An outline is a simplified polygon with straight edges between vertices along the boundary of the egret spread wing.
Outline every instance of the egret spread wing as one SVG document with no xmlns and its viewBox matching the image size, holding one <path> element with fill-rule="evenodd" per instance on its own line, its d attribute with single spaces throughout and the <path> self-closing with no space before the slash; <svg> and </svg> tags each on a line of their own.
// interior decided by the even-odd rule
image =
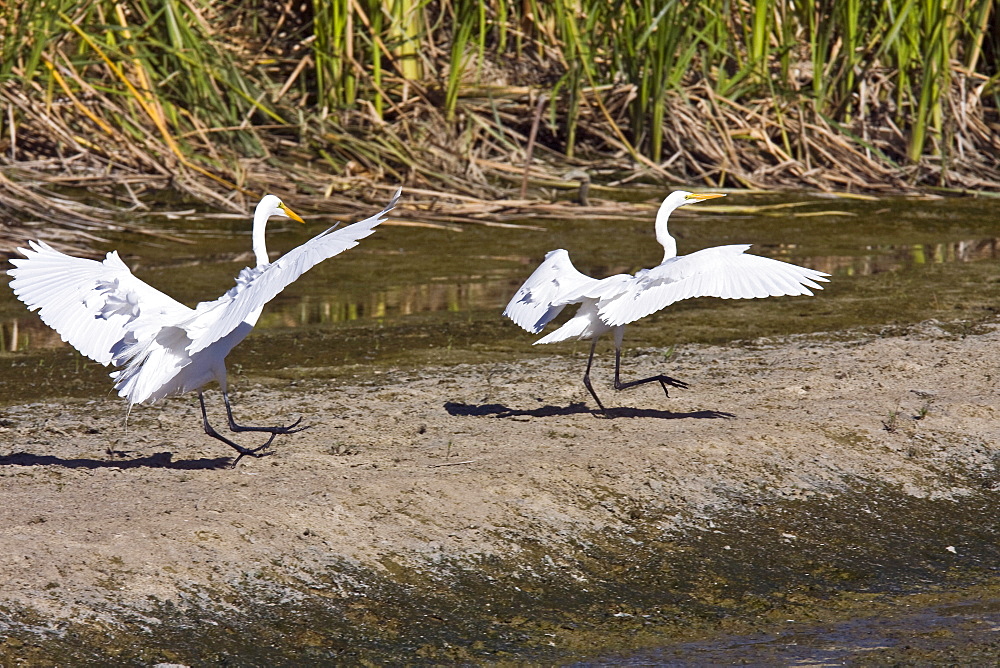
<svg viewBox="0 0 1000 668">
<path fill-rule="evenodd" d="M 62 339 L 90 358 L 107 366 L 115 355 L 113 350 L 123 339 L 144 338 L 146 327 L 156 327 L 188 317 L 193 311 L 135 277 L 115 252 L 109 253 L 103 262 L 68 256 L 39 241 L 29 241 L 29 249 L 18 249 L 26 258 L 10 260 L 16 267 L 7 273 L 15 278 L 10 285 L 17 297 L 33 311 L 37 309 L 42 320 L 60 334 Z"/>
<path fill-rule="evenodd" d="M 559 249 L 548 252 L 544 260 L 518 290 L 506 307 L 504 314 L 519 326 L 532 333 L 539 333 L 549 321 L 557 316 L 566 305 L 578 301 L 577 295 L 588 286 L 596 284 L 597 280 L 581 273 L 573 265 L 566 250 Z"/>
<path fill-rule="evenodd" d="M 217 300 L 199 304 L 193 316 L 182 326 L 188 331 L 192 341 L 186 351 L 192 355 L 204 349 L 231 332 L 252 313 L 261 308 L 301 275 L 320 262 L 357 245 L 359 241 L 373 233 L 376 226 L 385 220 L 384 216 L 395 207 L 402 190 L 398 190 L 389 204 L 379 214 L 340 229 L 330 228 L 272 263 L 242 270 L 235 286 Z"/>
<path fill-rule="evenodd" d="M 605 297 L 599 308 L 600 319 L 612 327 L 632 322 L 683 299 L 705 296 L 712 296 L 727 299 L 742 299 L 792 295 L 813 295 L 809 288 L 823 289 L 816 281 L 826 282 L 828 274 L 822 272 L 759 256 L 744 254 L 750 245 L 732 245 L 706 249 L 684 256 L 672 258 L 657 267 L 637 273 L 634 278 L 623 285 L 617 295 Z"/>
</svg>

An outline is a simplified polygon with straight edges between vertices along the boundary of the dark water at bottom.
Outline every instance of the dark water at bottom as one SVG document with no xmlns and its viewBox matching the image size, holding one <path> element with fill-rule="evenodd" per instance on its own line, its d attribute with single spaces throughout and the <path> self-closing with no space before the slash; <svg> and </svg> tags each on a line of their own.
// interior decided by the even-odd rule
<svg viewBox="0 0 1000 668">
<path fill-rule="evenodd" d="M 855 665 L 996 665 L 1000 660 L 1000 598 L 979 599 L 973 591 L 970 598 L 922 607 L 904 604 L 894 614 L 855 618 L 838 623 L 810 626 L 787 620 L 787 626 L 780 631 L 739 636 L 725 636 L 704 641 L 682 643 L 628 655 L 612 656 L 577 663 L 576 666 L 689 666 L 693 665 L 830 666 Z"/>
</svg>

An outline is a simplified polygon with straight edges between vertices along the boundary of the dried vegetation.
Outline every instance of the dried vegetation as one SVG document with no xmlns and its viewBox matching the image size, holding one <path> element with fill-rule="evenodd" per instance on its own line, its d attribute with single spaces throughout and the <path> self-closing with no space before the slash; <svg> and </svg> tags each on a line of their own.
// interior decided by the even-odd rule
<svg viewBox="0 0 1000 668">
<path fill-rule="evenodd" d="M 729 188 L 812 188 L 832 192 L 996 193 L 1000 186 L 1000 19 L 991 0 L 906 0 L 797 3 L 742 1 L 612 3 L 605 0 L 486 0 L 349 0 L 333 2 L 178 0 L 29 0 L 0 6 L 0 248 L 38 234 L 33 225 L 43 222 L 48 239 L 84 242 L 116 224 L 157 232 L 151 218 L 137 214 L 183 199 L 241 212 L 265 189 L 293 197 L 303 209 L 350 215 L 360 202 L 381 203 L 398 183 L 407 186 L 408 203 L 401 214 L 427 224 L 503 220 L 511 217 L 578 215 L 576 208 L 544 203 L 591 180 L 592 216 L 627 212 L 618 189 L 642 183 Z"/>
</svg>

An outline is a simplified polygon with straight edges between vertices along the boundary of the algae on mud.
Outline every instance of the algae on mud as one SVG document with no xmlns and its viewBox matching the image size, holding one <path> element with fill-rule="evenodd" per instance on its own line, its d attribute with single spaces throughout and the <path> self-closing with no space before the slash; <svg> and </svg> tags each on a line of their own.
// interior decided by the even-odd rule
<svg viewBox="0 0 1000 668">
<path fill-rule="evenodd" d="M 504 661 L 634 665 L 672 661 L 736 660 L 749 656 L 739 642 L 743 637 L 760 660 L 777 659 L 787 647 L 773 637 L 808 647 L 810 634 L 848 621 L 859 626 L 965 601 L 1000 601 L 1000 524 L 994 509 L 1000 498 L 994 490 L 959 501 L 918 499 L 890 488 L 863 487 L 846 493 L 758 506 L 759 499 L 736 499 L 756 507 L 693 520 L 687 531 L 672 536 L 657 529 L 658 515 L 639 513 L 628 535 L 579 535 L 575 552 L 553 556 L 527 541 L 517 558 L 445 561 L 431 570 L 413 570 L 396 565 L 384 571 L 365 571 L 345 562 L 315 576 L 293 601 L 270 591 L 268 573 L 248 580 L 240 594 L 219 600 L 211 592 L 190 591 L 185 609 L 166 604 L 116 626 L 53 622 L 8 609 L 0 616 L 6 628 L 0 659 L 5 665 L 28 661 L 39 665 L 114 660 L 122 664 L 168 662 L 195 664 L 281 665 L 337 661 L 366 664 Z M 882 657 L 916 661 L 946 648 L 952 660 L 1000 658 L 1000 645 L 985 628 L 956 649 L 946 637 L 908 646 L 848 649 L 841 657 L 876 665 Z M 344 592 L 344 576 L 364 586 Z M 650 647 L 659 649 L 631 658 L 629 652 Z M 913 536 L 935 537 L 925 544 L 914 544 Z M 962 503 L 961 521 L 955 519 L 957 503 Z"/>
</svg>

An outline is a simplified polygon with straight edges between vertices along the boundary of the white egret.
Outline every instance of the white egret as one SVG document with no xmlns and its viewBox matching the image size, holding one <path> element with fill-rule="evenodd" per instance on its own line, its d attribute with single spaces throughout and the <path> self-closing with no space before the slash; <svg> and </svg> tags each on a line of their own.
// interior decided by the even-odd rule
<svg viewBox="0 0 1000 668">
<path fill-rule="evenodd" d="M 583 382 L 605 415 L 607 411 L 591 385 L 590 373 L 597 341 L 602 334 L 612 330 L 615 342 L 615 389 L 619 390 L 650 382 L 659 382 L 666 393 L 667 386 L 686 387 L 684 383 L 663 375 L 622 383 L 620 379 L 620 360 L 624 326 L 680 300 L 704 296 L 737 299 L 790 295 L 813 295 L 809 288 L 823 289 L 816 281 L 827 281 L 828 274 L 768 258 L 745 254 L 751 245 L 729 245 L 704 249 L 685 256 L 677 256 L 676 241 L 669 235 L 667 224 L 670 213 L 679 207 L 723 196 L 676 191 L 665 198 L 658 211 L 655 226 L 657 240 L 664 248 L 664 259 L 658 266 L 632 274 L 621 274 L 598 280 L 579 272 L 573 265 L 566 250 L 553 250 L 518 290 L 503 313 L 525 330 L 537 334 L 568 305 L 579 304 L 578 310 L 564 325 L 533 343 L 544 344 L 571 340 L 591 339 L 592 343 Z"/>
<path fill-rule="evenodd" d="M 18 249 L 26 258 L 10 260 L 17 267 L 7 272 L 14 277 L 10 284 L 16 296 L 82 354 L 102 364 L 121 367 L 110 374 L 121 397 L 129 401 L 129 412 L 134 404 L 154 402 L 170 395 L 198 390 L 205 433 L 229 445 L 239 453 L 233 466 L 244 456 L 262 457 L 277 435 L 299 432 L 301 419 L 288 426 L 246 426 L 235 423 L 228 395 L 225 357 L 254 327 L 266 303 L 313 266 L 350 248 L 369 235 L 395 205 L 400 195 L 399 189 L 386 208 L 370 218 L 339 229 L 330 228 L 271 263 L 265 245 L 265 225 L 272 215 L 305 222 L 276 196 L 267 194 L 258 204 L 253 217 L 252 244 L 257 266 L 242 269 L 234 286 L 217 300 L 199 303 L 193 310 L 136 278 L 114 250 L 102 262 L 65 255 L 41 241 L 29 241 L 30 249 Z M 268 432 L 271 438 L 256 448 L 246 448 L 219 433 L 209 424 L 202 387 L 214 380 L 221 388 L 231 432 Z"/>
</svg>

